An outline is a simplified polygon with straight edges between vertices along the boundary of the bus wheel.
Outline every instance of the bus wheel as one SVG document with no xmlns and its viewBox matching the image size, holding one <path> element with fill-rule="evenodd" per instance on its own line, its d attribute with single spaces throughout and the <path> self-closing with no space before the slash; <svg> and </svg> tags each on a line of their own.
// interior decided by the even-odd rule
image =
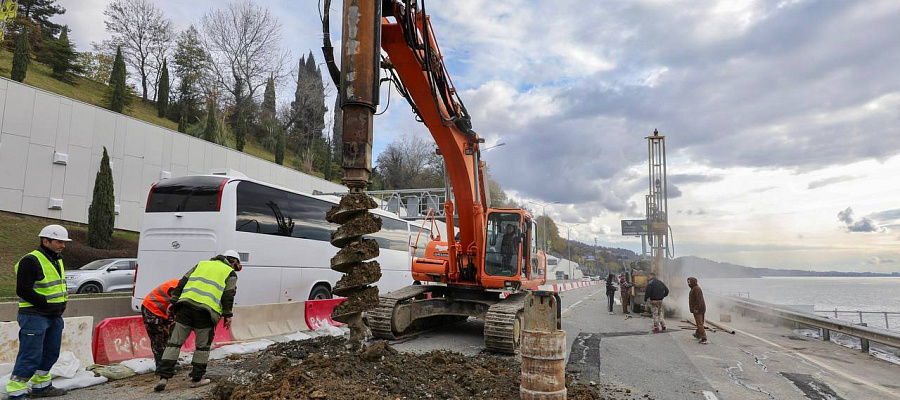
<svg viewBox="0 0 900 400">
<path fill-rule="evenodd" d="M 79 288 L 77 292 L 79 294 L 92 294 L 101 293 L 102 289 L 101 288 L 98 284 L 94 283 L 86 283 Z"/>
<path fill-rule="evenodd" d="M 329 290 L 327 286 L 322 284 L 317 284 L 312 290 L 309 296 L 309 300 L 316 300 L 331 299 L 332 297 L 331 291 Z"/>
</svg>

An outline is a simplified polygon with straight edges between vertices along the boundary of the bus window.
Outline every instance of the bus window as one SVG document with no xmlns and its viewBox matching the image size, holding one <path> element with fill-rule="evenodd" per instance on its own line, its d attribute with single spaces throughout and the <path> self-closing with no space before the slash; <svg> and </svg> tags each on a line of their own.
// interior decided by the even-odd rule
<svg viewBox="0 0 900 400">
<path fill-rule="evenodd" d="M 416 245 L 416 238 L 418 235 L 418 243 L 414 256 L 419 258 L 425 257 L 427 244 L 431 241 L 431 233 L 430 229 L 426 228 L 422 228 L 420 235 L 418 231 L 419 227 L 412 226 L 411 238 L 410 245 Z"/>
<path fill-rule="evenodd" d="M 332 204 L 324 201 L 246 181 L 238 183 L 237 192 L 237 203 L 236 230 L 239 231 L 324 241 L 329 241 L 331 232 L 338 226 L 325 221 L 325 214 L 331 208 Z"/>
<path fill-rule="evenodd" d="M 156 184 L 149 193 L 145 212 L 217 212 L 220 208 L 220 193 L 223 185 L 228 179 L 223 177 L 202 176 L 190 176 L 163 180 Z"/>
</svg>

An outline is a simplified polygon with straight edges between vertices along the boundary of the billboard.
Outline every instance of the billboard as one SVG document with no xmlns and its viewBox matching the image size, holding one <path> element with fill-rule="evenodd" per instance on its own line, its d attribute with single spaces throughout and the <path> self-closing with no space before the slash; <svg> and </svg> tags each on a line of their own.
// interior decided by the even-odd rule
<svg viewBox="0 0 900 400">
<path fill-rule="evenodd" d="M 649 235 L 649 225 L 647 220 L 642 219 L 640 220 L 621 220 L 621 230 L 623 236 L 634 236 Z"/>
</svg>

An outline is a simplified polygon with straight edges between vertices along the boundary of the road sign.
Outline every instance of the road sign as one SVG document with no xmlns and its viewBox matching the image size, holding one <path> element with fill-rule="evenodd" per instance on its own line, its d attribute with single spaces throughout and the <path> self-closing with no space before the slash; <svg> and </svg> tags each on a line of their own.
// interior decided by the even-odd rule
<svg viewBox="0 0 900 400">
<path fill-rule="evenodd" d="M 621 220 L 621 230 L 623 236 L 634 236 L 649 235 L 649 225 L 647 220 L 641 219 L 643 220 Z"/>
</svg>

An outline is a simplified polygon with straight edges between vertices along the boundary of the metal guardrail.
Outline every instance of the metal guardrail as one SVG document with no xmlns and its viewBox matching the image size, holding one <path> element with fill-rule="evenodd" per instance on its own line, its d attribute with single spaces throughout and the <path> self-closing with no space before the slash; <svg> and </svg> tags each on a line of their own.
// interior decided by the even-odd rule
<svg viewBox="0 0 900 400">
<path fill-rule="evenodd" d="M 718 296 L 713 297 L 730 303 L 740 308 L 757 313 L 771 316 L 781 319 L 820 329 L 822 330 L 822 339 L 830 341 L 830 332 L 837 332 L 858 338 L 861 343 L 862 351 L 869 353 L 869 342 L 879 343 L 896 348 L 900 348 L 900 333 L 877 328 L 856 325 L 845 321 L 832 319 L 787 309 L 776 305 L 760 301 L 734 297 Z"/>
<path fill-rule="evenodd" d="M 876 316 L 883 316 L 885 329 L 890 329 L 890 320 L 893 318 L 900 318 L 900 312 L 880 311 L 863 311 L 857 310 L 853 311 L 833 309 L 835 310 L 815 310 L 815 314 L 824 314 L 831 315 L 833 314 L 835 319 L 841 319 L 848 320 L 848 318 L 841 318 L 841 316 L 851 316 L 859 319 L 859 324 L 868 323 L 863 317 Z M 869 318 L 869 322 L 873 319 Z"/>
</svg>

